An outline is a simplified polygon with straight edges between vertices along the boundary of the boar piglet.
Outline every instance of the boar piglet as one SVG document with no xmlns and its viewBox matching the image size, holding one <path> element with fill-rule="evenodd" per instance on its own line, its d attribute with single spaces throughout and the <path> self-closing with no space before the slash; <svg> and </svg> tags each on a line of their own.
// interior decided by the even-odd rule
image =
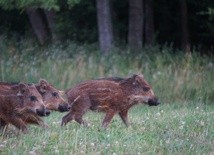
<svg viewBox="0 0 214 155">
<path fill-rule="evenodd" d="M 38 84 L 35 84 L 36 88 L 41 95 L 42 95 L 43 101 L 45 105 L 45 106 L 48 110 L 52 110 L 56 111 L 63 112 L 69 111 L 70 107 L 70 105 L 63 99 L 62 95 L 63 93 L 57 89 L 52 85 L 49 83 L 44 79 L 40 79 Z M 5 89 L 10 89 L 10 87 L 18 85 L 18 83 L 10 83 L 0 82 L 0 87 L 4 88 L 2 91 L 5 91 Z M 27 85 L 32 85 L 30 84 L 29 84 Z M 0 91 L 1 93 L 1 90 Z"/>
<path fill-rule="evenodd" d="M 37 85 L 36 83 L 36 87 L 40 94 L 42 95 L 44 103 L 47 109 L 52 110 L 58 111 L 61 112 L 69 111 L 70 107 L 70 105 L 63 99 L 61 91 L 60 91 L 54 87 L 49 83 L 46 80 L 42 79 L 41 79 Z"/>
<path fill-rule="evenodd" d="M 14 86 L 8 87 L 5 86 L 1 87 L 0 85 L 0 123 L 1 127 L 3 127 L 8 124 L 12 124 L 13 125 L 19 129 L 24 133 L 26 133 L 27 129 L 26 122 L 24 118 L 34 117 L 35 118 L 33 119 L 38 121 L 33 123 L 36 124 L 41 124 L 43 121 L 37 116 L 44 116 L 49 114 L 49 113 L 45 108 L 44 101 L 43 103 L 42 97 L 37 90 L 35 86 L 36 85 L 28 85 L 21 83 Z"/>
<path fill-rule="evenodd" d="M 148 83 L 142 75 L 134 75 L 128 78 L 105 78 L 94 80 L 90 80 L 79 84 L 68 90 L 66 93 L 69 103 L 72 104 L 69 113 L 62 118 L 61 126 L 66 125 L 69 121 L 74 120 L 81 124 L 84 124 L 82 117 L 89 109 L 92 110 L 105 112 L 105 116 L 102 125 L 105 129 L 112 119 L 114 115 L 118 113 L 125 125 L 128 126 L 128 110 L 134 105 L 138 103 L 145 103 L 151 106 L 160 104 L 153 91 Z"/>
</svg>

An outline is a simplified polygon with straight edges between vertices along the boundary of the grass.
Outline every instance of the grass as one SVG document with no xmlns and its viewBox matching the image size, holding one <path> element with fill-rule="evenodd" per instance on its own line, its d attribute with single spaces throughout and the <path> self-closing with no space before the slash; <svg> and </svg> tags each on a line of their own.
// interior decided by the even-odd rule
<svg viewBox="0 0 214 155">
<path fill-rule="evenodd" d="M 48 130 L 33 126 L 30 127 L 30 133 L 26 135 L 19 135 L 18 137 L 9 134 L 8 137 L 3 138 L 0 144 L 0 150 L 1 154 L 83 154 L 209 154 L 213 154 L 214 134 L 214 128 L 213 124 L 214 120 L 214 106 L 212 105 L 185 106 L 179 107 L 175 105 L 164 104 L 158 107 L 150 107 L 143 105 L 139 105 L 131 110 L 129 118 L 131 122 L 131 126 L 127 129 L 119 118 L 120 117 L 115 117 L 107 130 L 102 130 L 100 127 L 103 116 L 101 113 L 89 113 L 84 117 L 90 123 L 90 127 L 83 127 L 74 122 L 69 123 L 68 125 L 62 128 L 60 126 L 60 118 L 64 115 L 59 113 L 54 113 L 49 117 L 45 118 L 45 120 L 50 126 Z"/>
<path fill-rule="evenodd" d="M 1 53 L 0 62 L 0 81 L 15 81 L 32 82 L 36 83 L 41 78 L 45 78 L 56 87 L 60 89 L 66 89 L 71 87 L 77 83 L 88 79 L 111 76 L 127 77 L 135 73 L 143 73 L 146 78 L 153 87 L 154 92 L 160 99 L 162 103 L 159 107 L 149 107 L 145 105 L 138 105 L 131 109 L 129 115 L 131 126 L 127 129 L 119 117 L 115 117 L 106 131 L 100 127 L 104 114 L 89 112 L 84 117 L 86 121 L 90 123 L 90 127 L 83 127 L 73 121 L 63 128 L 60 127 L 61 118 L 66 114 L 54 112 L 43 120 L 50 126 L 47 130 L 37 126 L 29 126 L 30 134 L 16 136 L 16 131 L 11 128 L 3 135 L 1 135 L 0 148 L 0 154 L 29 154 L 33 155 L 46 154 L 112 154 L 113 155 L 128 154 L 214 154 L 214 134 L 214 74 L 213 57 L 203 56 L 193 52 L 192 56 L 187 56 L 181 52 L 173 50 L 171 47 L 162 47 L 156 46 L 148 48 L 144 48 L 144 52 L 136 54 L 131 53 L 126 48 L 114 49 L 109 55 L 101 56 L 98 51 L 95 45 L 77 45 L 71 42 L 60 43 L 43 47 L 40 47 L 29 41 L 20 42 L 9 41 L 5 39 L 0 40 L 0 49 Z"/>
</svg>

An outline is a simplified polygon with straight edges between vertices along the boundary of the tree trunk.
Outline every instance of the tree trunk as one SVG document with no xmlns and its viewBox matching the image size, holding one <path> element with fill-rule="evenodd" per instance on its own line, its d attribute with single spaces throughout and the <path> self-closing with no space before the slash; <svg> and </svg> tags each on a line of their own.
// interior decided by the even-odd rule
<svg viewBox="0 0 214 155">
<path fill-rule="evenodd" d="M 183 51 L 184 49 L 186 53 L 190 53 L 190 47 L 189 38 L 188 25 L 187 21 L 188 23 L 188 18 L 187 7 L 186 0 L 180 0 L 180 4 L 181 16 L 181 36 L 182 34 L 181 39 L 181 44 Z"/>
<path fill-rule="evenodd" d="M 148 45 L 152 45 L 154 42 L 154 21 L 153 6 L 153 0 L 145 0 L 145 16 L 146 14 L 145 21 L 145 43 Z"/>
<path fill-rule="evenodd" d="M 48 32 L 47 32 L 45 24 L 40 13 L 38 9 L 30 7 L 29 6 L 26 10 L 28 16 L 33 29 L 38 39 L 39 43 L 43 45 L 47 40 L 48 38 Z"/>
<path fill-rule="evenodd" d="M 44 12 L 46 16 L 47 21 L 49 30 L 51 34 L 52 40 L 52 41 L 56 41 L 58 39 L 56 31 L 55 15 L 55 11 L 53 10 L 44 10 Z"/>
<path fill-rule="evenodd" d="M 129 0 L 129 24 L 128 41 L 129 46 L 131 50 L 131 51 L 135 51 L 140 50 L 142 49 L 143 35 L 143 7 L 142 0 Z"/>
<path fill-rule="evenodd" d="M 102 53 L 107 53 L 113 46 L 113 40 L 112 23 L 110 9 L 110 4 L 109 0 L 96 0 L 97 6 L 97 16 L 98 22 L 99 36 L 99 40 L 100 48 Z"/>
</svg>

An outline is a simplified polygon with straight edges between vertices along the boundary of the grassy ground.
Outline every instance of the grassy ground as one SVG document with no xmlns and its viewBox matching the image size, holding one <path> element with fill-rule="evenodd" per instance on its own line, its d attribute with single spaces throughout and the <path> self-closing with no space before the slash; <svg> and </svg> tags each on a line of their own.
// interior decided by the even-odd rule
<svg viewBox="0 0 214 155">
<path fill-rule="evenodd" d="M 1 135 L 0 148 L 0 154 L 79 154 L 148 154 L 214 154 L 214 103 L 214 73 L 213 58 L 193 53 L 190 57 L 169 47 L 161 48 L 157 46 L 150 48 L 145 48 L 143 53 L 131 54 L 127 49 L 114 49 L 111 54 L 104 57 L 100 56 L 95 46 L 80 46 L 70 43 L 57 44 L 42 48 L 27 42 L 17 43 L 0 40 L 0 47 L 1 55 L 0 60 L 0 81 L 10 81 L 37 82 L 40 78 L 44 78 L 60 89 L 66 89 L 81 81 L 94 78 L 113 76 L 127 77 L 135 73 L 143 73 L 147 80 L 153 87 L 154 92 L 160 99 L 162 103 L 159 107 L 149 107 L 145 105 L 139 105 L 131 109 L 129 116 L 131 126 L 127 129 L 119 118 L 115 117 L 107 130 L 100 128 L 103 117 L 103 113 L 94 113 L 90 112 L 85 115 L 86 121 L 90 123 L 90 127 L 83 127 L 73 122 L 62 128 L 60 126 L 60 122 L 65 113 L 60 113 L 54 112 L 48 117 L 44 118 L 45 122 L 50 126 L 47 130 L 36 126 L 29 126 L 30 131 L 29 134 L 16 136 L 16 131 L 11 128 L 3 135 Z"/>
<path fill-rule="evenodd" d="M 90 127 L 83 127 L 74 122 L 69 123 L 69 124 L 61 129 L 60 125 L 61 117 L 64 115 L 59 113 L 54 113 L 44 120 L 49 124 L 49 129 L 44 129 L 34 126 L 30 126 L 30 134 L 15 136 L 14 133 L 7 133 L 2 139 L 0 143 L 0 153 L 4 154 L 81 154 L 159 154 L 213 154 L 214 152 L 213 145 L 214 147 L 214 105 L 207 105 L 181 106 L 181 107 L 174 103 L 175 104 L 164 104 L 157 107 L 150 107 L 143 105 L 139 105 L 130 111 L 129 118 L 132 125 L 127 129 L 119 118 L 120 117 L 115 117 L 107 130 L 102 130 L 100 127 L 103 116 L 101 113 L 88 113 L 84 118 L 90 123 Z"/>
</svg>

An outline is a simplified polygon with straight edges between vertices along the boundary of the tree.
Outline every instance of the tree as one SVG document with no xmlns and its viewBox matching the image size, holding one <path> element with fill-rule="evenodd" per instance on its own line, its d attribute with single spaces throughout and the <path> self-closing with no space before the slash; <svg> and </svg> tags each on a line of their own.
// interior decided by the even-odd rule
<svg viewBox="0 0 214 155">
<path fill-rule="evenodd" d="M 98 17 L 98 13 L 96 4 L 96 0 L 87 1 L 81 0 L 65 0 L 61 1 L 55 0 L 0 0 L 0 33 L 9 37 L 13 36 L 19 39 L 25 38 L 26 30 L 32 29 L 32 31 L 36 32 L 30 24 L 29 25 L 31 16 L 26 13 L 27 8 L 33 8 L 35 9 L 45 28 L 47 36 L 47 40 L 53 40 L 58 36 L 62 39 L 69 39 L 76 42 L 83 43 L 92 43 L 97 42 L 98 31 L 100 32 L 100 40 L 102 40 L 102 51 L 108 51 L 104 46 L 106 43 L 109 47 L 107 49 L 112 46 L 115 41 L 123 44 L 128 42 L 129 45 L 133 47 L 142 47 L 142 41 L 149 45 L 154 39 L 154 26 L 155 28 L 155 41 L 161 45 L 172 45 L 173 48 L 177 48 L 182 47 L 186 52 L 190 48 L 190 44 L 200 47 L 200 51 L 213 51 L 213 35 L 214 31 L 213 24 L 213 17 L 214 13 L 211 0 L 196 1 L 194 0 L 182 0 L 172 1 L 164 0 L 160 1 L 148 0 L 143 0 L 143 10 L 139 15 L 138 7 L 142 8 L 141 1 L 137 0 L 106 0 L 105 2 L 111 2 L 109 7 L 113 8 L 110 12 L 107 18 L 101 15 L 100 23 L 103 23 L 104 19 L 111 19 L 111 13 L 113 16 L 113 27 L 108 25 L 108 33 L 101 33 L 106 28 L 97 23 Z M 109 42 L 101 38 L 101 36 L 111 38 Z M 140 27 L 143 16 L 145 19 L 143 22 L 144 25 Z M 97 0 L 97 2 L 103 4 L 103 0 Z M 105 9 L 101 8 L 99 12 L 103 12 Z M 57 17 L 57 21 L 54 21 L 55 14 Z M 115 30 L 112 36 L 111 29 Z M 97 25 L 100 25 L 100 30 L 98 30 Z M 140 30 L 143 26 L 144 33 Z M 111 24 L 111 21 L 106 23 Z M 34 17 L 31 18 L 35 21 Z"/>
<path fill-rule="evenodd" d="M 145 43 L 148 45 L 150 45 L 154 43 L 154 21 L 153 6 L 153 0 L 145 0 L 144 4 L 145 2 Z"/>
<path fill-rule="evenodd" d="M 43 45 L 47 40 L 48 38 L 48 34 L 45 24 L 39 11 L 37 8 L 29 7 L 25 9 L 27 10 L 26 11 L 28 15 L 30 22 L 35 33 L 38 39 L 39 43 Z"/>
<path fill-rule="evenodd" d="M 40 44 L 44 44 L 48 39 L 49 38 L 48 34 L 51 34 L 52 38 L 56 38 L 55 27 L 54 14 L 52 10 L 59 10 L 59 6 L 57 4 L 57 0 L 45 0 L 47 1 L 41 0 L 36 0 L 38 1 L 30 0 L 26 1 L 22 0 L 11 1 L 5 2 L 5 0 L 1 0 L 0 2 L 0 6 L 6 10 L 17 9 L 21 10 L 25 10 L 28 16 L 30 22 L 32 26 L 33 30 L 37 37 Z"/>
<path fill-rule="evenodd" d="M 142 49 L 143 35 L 143 4 L 142 0 L 129 0 L 129 20 L 128 37 L 128 43 L 131 50 L 131 51 L 135 51 L 140 50 Z"/>
<path fill-rule="evenodd" d="M 55 16 L 55 12 L 52 8 L 52 10 L 44 10 L 45 15 L 47 20 L 48 27 L 51 35 L 51 39 L 52 41 L 56 41 L 58 38 L 56 31 L 56 23 L 55 18 L 56 14 Z"/>
<path fill-rule="evenodd" d="M 100 49 L 102 53 L 107 53 L 113 46 L 113 40 L 112 23 L 110 9 L 110 4 L 109 0 L 96 0 L 97 12 L 98 27 L 99 35 L 99 41 Z"/>
<path fill-rule="evenodd" d="M 180 4 L 181 16 L 181 46 L 184 51 L 185 49 L 185 52 L 189 53 L 190 51 L 189 33 L 188 28 L 188 18 L 187 7 L 186 0 L 180 0 Z"/>
<path fill-rule="evenodd" d="M 32 26 L 34 33 L 35 33 L 40 44 L 43 44 L 49 39 L 54 41 L 58 38 L 56 32 L 55 12 L 56 11 L 58 11 L 60 7 L 57 0 L 45 0 L 47 1 L 41 0 L 36 0 L 38 1 L 33 0 L 29 0 L 25 1 L 26 0 L 21 0 L 11 1 L 5 2 L 5 0 L 0 0 L 0 5 L 3 9 L 8 10 L 16 9 L 24 11 L 26 11 L 27 14 L 30 22 Z M 79 3 L 80 0 L 67 0 L 67 4 L 71 7 L 78 3 Z"/>
</svg>

